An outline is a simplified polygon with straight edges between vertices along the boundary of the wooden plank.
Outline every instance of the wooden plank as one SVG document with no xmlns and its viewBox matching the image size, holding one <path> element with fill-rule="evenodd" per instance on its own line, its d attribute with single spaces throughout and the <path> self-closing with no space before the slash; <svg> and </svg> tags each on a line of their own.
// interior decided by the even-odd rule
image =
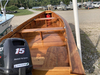
<svg viewBox="0 0 100 75">
<path fill-rule="evenodd" d="M 44 33 L 43 37 L 44 39 L 43 38 L 43 43 L 48 42 L 48 43 L 51 42 L 64 42 L 65 40 L 64 36 L 62 35 L 64 34 L 59 32 L 59 34 L 57 33 L 51 33 L 47 34 L 49 33 Z M 23 38 L 26 39 L 29 44 L 36 43 L 41 43 L 41 38 L 39 34 L 34 35 L 30 34 L 29 36 L 28 34 L 28 37 Z M 33 36 L 30 36 L 31 35 Z M 49 39 L 49 40 L 48 41 L 48 39 Z"/>
<path fill-rule="evenodd" d="M 45 58 L 43 57 L 32 57 L 32 61 L 33 65 L 43 65 Z"/>
<path fill-rule="evenodd" d="M 38 18 L 33 20 L 36 21 L 45 20 L 49 20 L 48 19 L 50 20 L 53 19 L 57 19 L 57 17 L 51 17 L 49 18 Z"/>
<path fill-rule="evenodd" d="M 33 75 L 70 75 L 70 70 L 71 72 L 70 67 L 53 67 L 55 68 L 50 68 L 44 69 L 46 68 L 33 69 L 32 74 Z"/>
<path fill-rule="evenodd" d="M 45 11 L 46 15 L 48 13 L 53 13 L 49 10 Z"/>
<path fill-rule="evenodd" d="M 44 68 L 46 67 L 43 67 L 39 68 L 35 69 L 35 70 L 48 71 L 52 71 L 50 72 L 54 71 L 58 71 L 56 72 L 63 71 L 70 71 L 72 69 L 69 67 L 50 67 Z M 34 68 L 33 67 L 33 69 L 34 69 Z"/>
<path fill-rule="evenodd" d="M 65 40 L 63 34 L 61 33 L 57 34 L 59 33 L 54 33 L 52 34 L 44 34 L 43 36 L 43 40 L 41 42 L 41 38 L 40 35 L 32 36 L 28 38 L 24 38 L 26 39 L 28 43 L 30 48 L 34 48 L 43 47 L 49 46 L 47 47 L 52 46 L 62 46 L 66 45 L 66 42 L 63 40 Z"/>
<path fill-rule="evenodd" d="M 69 62 L 67 61 L 68 57 L 67 56 L 67 52 L 66 47 L 61 47 L 51 46 L 53 47 L 49 47 L 46 54 L 44 62 L 43 67 L 47 68 L 50 67 L 67 67 Z"/>
<path fill-rule="evenodd" d="M 29 47 L 31 48 L 41 47 L 45 47 L 56 46 L 65 46 L 66 44 L 66 42 L 47 42 L 43 43 L 34 43 L 30 45 L 29 43 Z"/>
<path fill-rule="evenodd" d="M 45 56 L 47 52 L 48 47 L 39 47 L 37 48 L 30 48 L 31 57 L 45 57 Z"/>
<path fill-rule="evenodd" d="M 52 36 L 53 38 L 54 39 L 56 39 L 57 37 L 58 41 L 62 39 L 64 42 L 65 38 L 63 34 L 63 32 L 53 32 L 55 33 L 49 32 L 44 32 L 43 34 L 43 38 L 48 39 L 49 37 L 49 40 Z M 40 35 L 41 34 L 36 32 L 34 33 L 28 33 L 22 34 L 25 39 L 28 40 L 26 39 L 30 40 L 34 39 L 36 42 L 36 40 L 41 39 Z M 27 36 L 26 37 L 26 35 L 27 35 Z M 33 39 L 33 37 L 34 37 L 34 38 Z M 37 39 L 37 38 L 38 38 L 39 39 Z M 58 38 L 59 38 L 59 39 L 58 40 Z M 53 39 L 51 39 L 51 40 L 52 40 Z M 42 40 L 40 40 L 40 41 L 41 41 Z M 54 41 L 54 40 L 53 40 L 53 41 Z"/>
<path fill-rule="evenodd" d="M 55 27 L 51 28 L 42 28 L 30 29 L 24 29 L 21 31 L 20 32 L 20 33 L 24 33 L 35 32 L 44 32 L 57 31 L 64 31 L 64 28 L 62 27 Z"/>
</svg>

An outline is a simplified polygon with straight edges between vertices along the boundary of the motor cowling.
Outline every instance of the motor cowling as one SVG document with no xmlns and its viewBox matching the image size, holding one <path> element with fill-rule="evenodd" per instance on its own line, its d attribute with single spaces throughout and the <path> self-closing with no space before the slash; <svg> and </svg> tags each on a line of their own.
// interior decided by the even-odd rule
<svg viewBox="0 0 100 75">
<path fill-rule="evenodd" d="M 10 38 L 3 40 L 0 44 L 0 75 L 32 75 L 31 70 L 32 72 L 32 64 L 31 57 L 28 45 L 26 40 L 25 39 L 15 38 Z"/>
</svg>

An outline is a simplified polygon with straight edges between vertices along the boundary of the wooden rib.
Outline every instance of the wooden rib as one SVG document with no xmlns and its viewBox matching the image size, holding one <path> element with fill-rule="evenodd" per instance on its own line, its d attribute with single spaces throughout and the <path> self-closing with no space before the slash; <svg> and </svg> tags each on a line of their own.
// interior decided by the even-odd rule
<svg viewBox="0 0 100 75">
<path fill-rule="evenodd" d="M 24 29 L 21 31 L 20 32 L 20 33 L 24 33 L 35 32 L 44 32 L 57 31 L 64 31 L 64 28 L 62 27 L 55 27 L 51 28 L 42 28 L 30 29 Z"/>
<path fill-rule="evenodd" d="M 48 18 L 39 18 L 33 20 L 35 21 L 45 20 L 52 19 L 58 19 L 55 17 L 52 17 Z"/>
<path fill-rule="evenodd" d="M 42 41 L 43 39 L 42 32 L 40 32 L 40 35 Z"/>
</svg>

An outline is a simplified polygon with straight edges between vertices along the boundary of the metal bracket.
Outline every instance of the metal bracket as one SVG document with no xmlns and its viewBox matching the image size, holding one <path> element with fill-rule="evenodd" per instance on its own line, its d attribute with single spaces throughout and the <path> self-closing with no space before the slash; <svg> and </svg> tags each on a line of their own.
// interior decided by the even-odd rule
<svg viewBox="0 0 100 75">
<path fill-rule="evenodd" d="M 24 68 L 19 68 L 19 75 L 26 75 L 26 68 L 22 67 Z"/>
</svg>

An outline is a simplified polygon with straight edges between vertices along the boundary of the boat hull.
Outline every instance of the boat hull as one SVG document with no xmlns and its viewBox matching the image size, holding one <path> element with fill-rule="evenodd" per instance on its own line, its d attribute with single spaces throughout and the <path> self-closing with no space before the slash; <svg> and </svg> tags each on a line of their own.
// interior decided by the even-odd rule
<svg viewBox="0 0 100 75">
<path fill-rule="evenodd" d="M 10 25 L 10 23 L 12 19 L 12 18 L 6 21 L 1 24 L 0 25 L 0 34 L 2 34 L 7 30 Z"/>
<path fill-rule="evenodd" d="M 1 41 L 7 38 L 21 38 L 25 39 L 28 43 L 30 49 L 31 57 L 33 65 L 33 69 L 32 71 L 33 75 L 85 75 L 84 69 L 80 58 L 79 55 L 76 44 L 75 43 L 73 35 L 69 25 L 62 17 L 58 15 L 51 11 L 45 11 L 41 13 L 24 22 L 11 32 L 6 35 L 0 39 L 0 41 Z M 52 17 L 48 18 L 46 16 L 49 12 L 51 16 Z"/>
</svg>

